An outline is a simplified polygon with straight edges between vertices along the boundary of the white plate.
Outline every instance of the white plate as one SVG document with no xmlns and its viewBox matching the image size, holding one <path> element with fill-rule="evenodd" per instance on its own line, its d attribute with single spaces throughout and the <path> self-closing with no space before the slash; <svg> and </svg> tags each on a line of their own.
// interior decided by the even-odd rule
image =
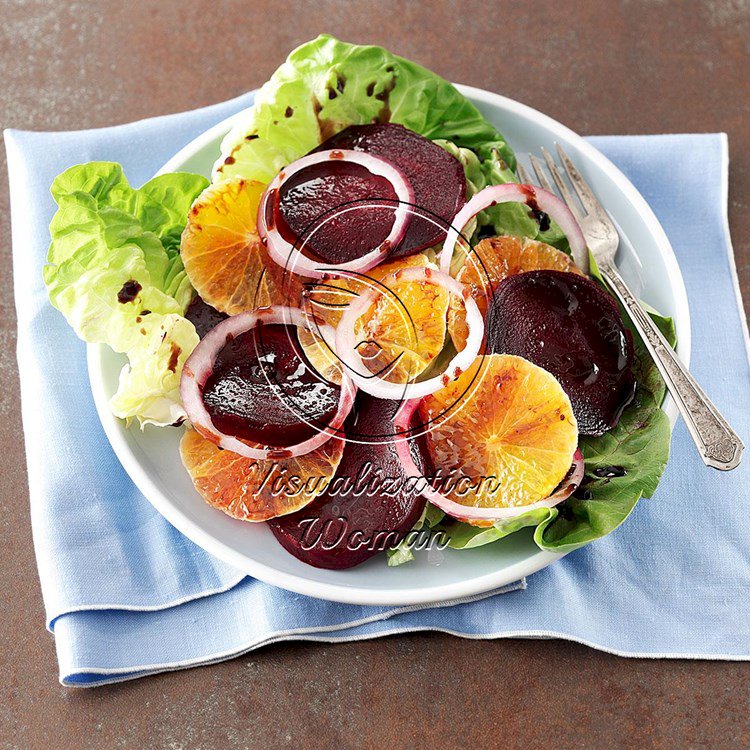
<svg viewBox="0 0 750 750">
<path fill-rule="evenodd" d="M 166 519 L 193 541 L 216 556 L 259 579 L 302 594 L 342 602 L 373 605 L 405 605 L 438 602 L 486 592 L 524 577 L 559 559 L 561 555 L 540 551 L 533 543 L 530 531 L 520 532 L 491 545 L 472 550 L 420 553 L 415 562 L 389 569 L 382 554 L 353 569 L 342 571 L 319 570 L 299 562 L 279 545 L 265 524 L 250 524 L 233 519 L 207 505 L 196 492 L 179 458 L 178 445 L 182 429 L 128 429 L 108 411 L 108 400 L 116 390 L 123 358 L 102 345 L 91 345 L 88 350 L 89 378 L 99 414 L 112 447 L 135 484 Z M 618 224 L 623 238 L 619 258 L 623 274 L 645 301 L 675 319 L 681 357 L 689 363 L 690 333 L 688 304 L 682 277 L 669 241 L 649 206 L 622 173 L 598 151 L 560 123 L 526 106 L 496 94 L 460 85 L 460 90 L 498 127 L 518 154 L 538 153 L 541 146 L 552 147 L 556 141 L 563 145 Z M 222 138 L 232 125 L 232 118 L 207 131 L 172 158 L 159 172 L 188 171 L 209 175 Z M 666 408 L 673 422 L 677 413 L 671 401 Z"/>
</svg>

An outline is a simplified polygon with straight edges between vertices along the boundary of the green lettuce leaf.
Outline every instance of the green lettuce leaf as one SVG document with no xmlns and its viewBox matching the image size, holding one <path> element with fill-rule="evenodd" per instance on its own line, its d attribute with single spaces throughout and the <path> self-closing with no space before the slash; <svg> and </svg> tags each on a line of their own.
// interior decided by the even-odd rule
<svg viewBox="0 0 750 750">
<path fill-rule="evenodd" d="M 611 532 L 627 518 L 641 497 L 650 498 L 654 492 L 668 461 L 671 435 L 669 418 L 660 407 L 666 393 L 666 387 L 643 342 L 626 313 L 622 311 L 624 322 L 634 336 L 634 373 L 638 384 L 634 400 L 625 410 L 617 426 L 600 437 L 582 437 L 580 443 L 585 462 L 585 478 L 582 490 L 555 508 L 530 511 L 509 522 L 500 522 L 488 528 L 475 527 L 459 521 L 448 520 L 436 526 L 450 537 L 449 546 L 458 549 L 474 547 L 493 542 L 526 526 L 536 526 L 533 539 L 541 549 L 567 553 Z M 647 307 L 650 315 L 672 346 L 677 342 L 674 322 Z M 591 273 L 599 282 L 604 283 L 592 258 Z M 605 476 L 613 466 L 621 476 Z"/>
<path fill-rule="evenodd" d="M 437 527 L 450 537 L 448 546 L 455 549 L 466 549 L 485 545 L 496 541 L 526 527 L 534 527 L 549 519 L 552 510 L 547 508 L 539 508 L 523 514 L 515 518 L 499 521 L 489 527 L 479 527 L 455 520 L 448 520 Z"/>
<path fill-rule="evenodd" d="M 125 419 L 138 418 L 141 425 L 152 424 L 159 426 L 176 424 L 185 418 L 179 394 L 180 377 L 184 362 L 200 341 L 193 324 L 180 314 L 159 316 L 160 325 L 152 329 L 144 342 L 129 352 L 129 363 L 121 370 L 118 390 L 111 400 L 110 406 L 115 416 Z"/>
<path fill-rule="evenodd" d="M 410 534 L 424 530 L 439 529 L 439 525 L 445 516 L 444 512 L 427 501 L 420 517 L 417 521 L 409 534 L 395 547 L 391 548 L 386 551 L 387 559 L 387 566 L 394 567 L 412 561 L 414 558 L 413 546 Z"/>
<path fill-rule="evenodd" d="M 51 242 L 43 274 L 51 303 L 61 311 L 79 336 L 87 342 L 108 344 L 114 351 L 126 353 L 131 364 L 124 369 L 112 409 L 119 416 L 140 418 L 141 423 L 170 424 L 182 416 L 174 384 L 184 360 L 198 341 L 191 323 L 181 317 L 194 294 L 179 256 L 179 241 L 191 204 L 208 183 L 202 176 L 175 173 L 154 178 L 139 189 L 131 188 L 118 163 L 94 162 L 70 168 L 56 178 L 50 190 L 59 207 L 50 224 Z M 170 368 L 172 351 L 178 351 L 175 373 Z M 146 354 L 155 361 L 145 363 Z"/>
<path fill-rule="evenodd" d="M 611 532 L 627 518 L 641 497 L 650 498 L 656 489 L 669 457 L 671 434 L 669 419 L 661 408 L 666 392 L 666 386 L 643 341 L 633 326 L 626 312 L 621 308 L 623 320 L 632 333 L 634 341 L 634 373 L 638 384 L 634 400 L 626 409 L 616 427 L 599 437 L 583 437 L 580 444 L 584 456 L 586 472 L 582 490 L 557 507 L 554 513 L 535 530 L 535 541 L 543 549 L 564 552 L 570 551 Z M 647 307 L 647 311 L 673 347 L 676 343 L 676 332 L 673 320 Z M 592 257 L 591 273 L 600 283 L 604 284 Z M 611 467 L 624 471 L 623 476 L 607 476 Z"/>
<path fill-rule="evenodd" d="M 514 155 L 502 136 L 453 85 L 417 64 L 399 57 L 380 47 L 347 44 L 327 35 L 322 35 L 294 50 L 258 93 L 253 107 L 222 144 L 222 155 L 215 167 L 214 180 L 236 175 L 267 182 L 284 166 L 310 151 L 328 137 L 350 125 L 377 122 L 397 122 L 428 138 L 449 140 L 459 147 L 470 148 L 484 161 L 494 153 L 512 168 L 516 165 Z"/>
<path fill-rule="evenodd" d="M 438 143 L 461 160 L 466 172 L 471 194 L 486 186 L 516 181 L 514 153 L 501 134 L 464 95 L 450 83 L 420 65 L 395 55 L 381 47 L 347 44 L 327 35 L 322 35 L 294 50 L 257 94 L 255 103 L 222 143 L 222 153 L 214 168 L 214 181 L 236 176 L 268 182 L 285 166 L 310 151 L 330 136 L 351 125 L 384 122 L 398 123 Z M 512 234 L 538 239 L 568 252 L 567 240 L 556 225 L 543 232 L 524 206 L 517 204 L 502 204 L 479 214 L 479 226 L 491 227 L 494 234 Z"/>
<path fill-rule="evenodd" d="M 453 156 L 460 162 L 464 169 L 467 185 L 467 193 L 466 198 L 468 200 L 483 189 L 488 185 L 487 175 L 479 158 L 475 152 L 468 148 L 463 148 L 448 140 L 440 139 L 436 139 L 434 142 Z"/>
<path fill-rule="evenodd" d="M 465 228 L 464 233 L 472 239 L 472 244 L 478 241 L 477 229 L 481 229 L 490 235 L 510 235 L 540 240 L 569 253 L 569 245 L 566 237 L 554 222 L 548 230 L 541 231 L 538 221 L 530 215 L 523 205 L 504 202 L 479 213 L 473 223 Z M 467 184 L 467 200 L 487 186 L 517 182 L 517 177 L 495 150 L 483 162 L 471 149 L 458 147 L 454 143 L 444 140 L 436 140 L 435 142 L 458 159 L 464 168 Z"/>
</svg>

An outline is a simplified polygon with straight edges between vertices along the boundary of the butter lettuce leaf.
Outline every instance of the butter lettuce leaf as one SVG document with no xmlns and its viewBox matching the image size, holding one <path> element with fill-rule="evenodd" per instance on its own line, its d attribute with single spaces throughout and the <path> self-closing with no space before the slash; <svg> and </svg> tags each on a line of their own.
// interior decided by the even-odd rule
<svg viewBox="0 0 750 750">
<path fill-rule="evenodd" d="M 634 369 L 637 385 L 635 397 L 613 429 L 598 437 L 581 437 L 580 444 L 585 463 L 585 477 L 581 489 L 567 500 L 554 508 L 530 511 L 511 521 L 501 521 L 490 527 L 482 528 L 447 518 L 435 528 L 448 535 L 450 547 L 462 550 L 494 542 L 524 527 L 535 526 L 534 540 L 541 549 L 558 552 L 569 552 L 610 533 L 628 517 L 641 498 L 650 498 L 656 489 L 669 457 L 671 431 L 668 417 L 661 407 L 666 391 L 666 387 L 642 340 L 635 330 L 627 314 L 622 310 L 624 324 L 634 333 Z M 672 345 L 676 345 L 676 331 L 672 320 L 647 307 L 649 314 Z M 591 273 L 599 282 L 603 283 L 592 258 Z"/>
<path fill-rule="evenodd" d="M 472 239 L 472 245 L 479 239 L 476 233 L 479 229 L 490 235 L 508 235 L 531 238 L 550 244 L 567 253 L 570 252 L 568 240 L 554 221 L 547 230 L 542 231 L 538 222 L 529 212 L 525 206 L 514 203 L 502 203 L 480 212 L 470 225 L 464 228 L 465 235 Z M 494 148 L 483 162 L 472 149 L 460 147 L 450 141 L 437 139 L 435 142 L 458 159 L 464 168 L 467 184 L 467 200 L 487 186 L 518 182 L 517 176 Z"/>
<path fill-rule="evenodd" d="M 580 446 L 585 459 L 585 477 L 582 489 L 555 509 L 553 514 L 538 526 L 535 532 L 535 541 L 543 549 L 562 552 L 568 552 L 611 532 L 627 518 L 641 498 L 650 498 L 655 491 L 668 461 L 671 441 L 671 429 L 668 417 L 660 407 L 666 393 L 666 387 L 642 340 L 633 327 L 626 313 L 622 318 L 633 333 L 635 348 L 634 372 L 638 383 L 634 400 L 625 410 L 617 425 L 602 436 L 581 438 Z M 650 310 L 649 314 L 673 347 L 677 341 L 673 320 Z"/>
<path fill-rule="evenodd" d="M 109 404 L 115 416 L 125 419 L 138 418 L 141 425 L 152 424 L 159 426 L 178 424 L 185 418 L 179 392 L 180 378 L 184 362 L 197 345 L 199 338 L 193 324 L 180 314 L 159 316 L 159 325 L 152 328 L 144 342 L 129 352 L 129 363 L 121 370 L 118 390 Z"/>
<path fill-rule="evenodd" d="M 476 153 L 470 149 L 461 147 L 449 140 L 441 139 L 436 139 L 434 142 L 456 158 L 461 164 L 464 170 L 467 184 L 467 190 L 466 199 L 468 200 L 483 189 L 489 184 L 487 175 L 482 163 Z M 509 173 L 509 180 L 513 178 L 513 173 Z"/>
<path fill-rule="evenodd" d="M 351 125 L 392 122 L 400 124 L 438 143 L 462 161 L 472 194 L 486 186 L 517 181 L 515 155 L 503 136 L 455 86 L 434 73 L 381 47 L 348 44 L 326 34 L 296 48 L 259 91 L 254 104 L 223 141 L 220 158 L 214 166 L 213 179 L 218 181 L 236 176 L 268 182 L 285 166 L 307 153 L 329 137 Z M 568 252 L 567 240 L 556 225 L 543 232 L 524 206 L 517 204 L 502 204 L 482 213 L 477 225 L 492 228 L 494 234 L 513 234 L 541 240 Z"/>
<path fill-rule="evenodd" d="M 472 149 L 483 161 L 495 153 L 512 169 L 516 165 L 513 152 L 497 129 L 483 117 L 479 110 L 449 82 L 417 64 L 395 55 L 381 47 L 347 44 L 327 35 L 322 35 L 296 49 L 258 92 L 254 105 L 223 142 L 221 156 L 214 168 L 214 180 L 238 176 L 269 182 L 281 168 L 310 151 L 330 136 L 351 125 L 378 122 L 398 123 L 428 138 L 448 140 L 460 147 Z"/>
<path fill-rule="evenodd" d="M 130 363 L 123 371 L 118 392 L 113 401 L 113 410 L 121 416 L 139 418 L 141 423 L 170 424 L 182 415 L 173 380 L 180 374 L 169 369 L 171 352 L 179 349 L 178 368 L 198 341 L 191 323 L 181 317 L 194 294 L 179 256 L 179 239 L 193 201 L 208 184 L 206 178 L 188 174 L 173 174 L 156 177 L 137 190 L 130 186 L 120 165 L 108 162 L 92 162 L 70 168 L 56 178 L 50 190 L 59 207 L 50 224 L 51 242 L 43 274 L 51 303 L 63 313 L 80 338 L 90 343 L 105 343 L 118 352 L 127 354 Z M 154 361 L 147 365 L 144 358 L 148 352 Z"/>
<path fill-rule="evenodd" d="M 480 546 L 494 542 L 527 527 L 535 527 L 549 519 L 553 511 L 548 508 L 537 508 L 512 519 L 501 520 L 488 527 L 480 527 L 451 519 L 446 519 L 439 527 L 449 538 L 448 547 L 456 549 L 467 549 Z"/>
<path fill-rule="evenodd" d="M 421 548 L 427 538 L 423 535 L 432 532 L 439 533 L 440 524 L 445 516 L 444 512 L 429 502 L 427 502 L 419 518 L 412 529 L 397 546 L 386 550 L 388 567 L 395 567 L 415 559 L 414 546 Z M 447 542 L 447 538 L 440 535 L 439 540 Z"/>
</svg>

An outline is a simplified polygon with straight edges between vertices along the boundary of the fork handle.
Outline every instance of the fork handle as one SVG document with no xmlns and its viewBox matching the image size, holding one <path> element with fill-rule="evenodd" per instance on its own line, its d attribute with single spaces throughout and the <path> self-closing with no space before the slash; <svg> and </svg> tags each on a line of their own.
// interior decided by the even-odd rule
<svg viewBox="0 0 750 750">
<path fill-rule="evenodd" d="M 731 470 L 739 465 L 744 447 L 743 443 L 683 364 L 661 332 L 632 293 L 612 263 L 600 265 L 600 272 L 625 307 L 635 327 L 641 336 L 668 388 L 706 465 L 721 470 Z"/>
</svg>

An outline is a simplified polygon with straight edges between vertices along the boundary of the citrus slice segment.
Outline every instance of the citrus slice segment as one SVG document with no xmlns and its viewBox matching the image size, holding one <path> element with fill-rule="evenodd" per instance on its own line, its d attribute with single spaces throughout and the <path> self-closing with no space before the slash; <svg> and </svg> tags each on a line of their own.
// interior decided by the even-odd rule
<svg viewBox="0 0 750 750">
<path fill-rule="evenodd" d="M 569 399 L 555 378 L 543 369 L 520 357 L 501 354 L 478 356 L 473 367 L 448 386 L 425 398 L 419 405 L 419 420 L 426 428 L 426 448 L 434 468 L 440 472 L 438 490 L 447 500 L 467 508 L 466 518 L 493 519 L 493 509 L 528 506 L 548 497 L 569 472 L 578 443 L 578 428 Z M 455 509 L 446 509 L 452 515 L 457 516 Z"/>
<path fill-rule="evenodd" d="M 320 320 L 335 328 L 349 304 L 366 290 L 385 291 L 356 323 L 356 339 L 363 342 L 359 350 L 369 371 L 391 382 L 402 384 L 413 380 L 426 371 L 443 348 L 447 329 L 446 316 L 450 294 L 437 284 L 397 279 L 396 274 L 403 269 L 421 267 L 437 270 L 437 266 L 423 253 L 385 263 L 371 270 L 365 275 L 329 278 L 308 284 L 305 290 L 304 307 Z M 300 330 L 300 340 L 311 364 L 327 379 L 340 378 L 340 364 L 334 350 L 333 342 L 324 342 L 316 332 Z"/>
<path fill-rule="evenodd" d="M 477 244 L 467 258 L 456 278 L 468 287 L 483 315 L 487 312 L 489 296 L 499 283 L 509 276 L 533 270 L 557 270 L 581 274 L 579 269 L 568 255 L 550 245 L 534 240 L 512 236 L 497 236 L 484 239 Z M 455 346 L 459 351 L 464 347 L 468 332 L 463 303 L 457 300 L 451 299 L 448 315 L 448 330 Z"/>
<path fill-rule="evenodd" d="M 344 440 L 332 439 L 309 453 L 296 457 L 266 460 L 248 458 L 220 448 L 189 427 L 181 438 L 180 449 L 182 461 L 198 492 L 208 504 L 235 518 L 246 521 L 259 522 L 297 511 L 309 503 L 325 490 L 335 473 L 343 452 Z"/>
<path fill-rule="evenodd" d="M 358 350 L 365 363 L 367 370 L 391 383 L 404 384 L 412 382 L 425 372 L 443 348 L 447 330 L 447 313 L 450 296 L 445 288 L 427 280 L 405 279 L 397 272 L 385 277 L 384 282 L 388 292 L 380 296 L 367 312 L 358 320 L 356 338 L 360 343 Z"/>
<path fill-rule="evenodd" d="M 192 206 L 182 238 L 180 252 L 190 281 L 199 294 L 209 305 L 226 314 L 233 315 L 260 307 L 274 305 L 298 306 L 301 294 L 301 280 L 287 273 L 270 259 L 257 231 L 257 211 L 265 187 L 261 182 L 236 178 L 207 187 Z"/>
</svg>

